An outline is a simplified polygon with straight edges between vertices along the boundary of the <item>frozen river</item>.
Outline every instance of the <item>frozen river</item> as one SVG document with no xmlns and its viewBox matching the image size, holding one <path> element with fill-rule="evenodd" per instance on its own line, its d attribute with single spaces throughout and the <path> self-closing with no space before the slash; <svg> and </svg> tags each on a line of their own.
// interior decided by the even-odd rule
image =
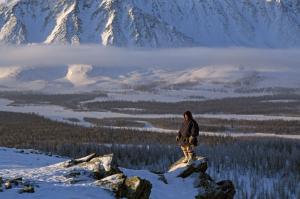
<svg viewBox="0 0 300 199">
<path fill-rule="evenodd" d="M 3 111 L 15 112 L 24 113 L 34 113 L 43 116 L 52 120 L 64 122 L 73 123 L 84 126 L 89 127 L 93 125 L 83 119 L 86 118 L 96 118 L 100 119 L 107 118 L 136 118 L 140 123 L 143 119 L 156 118 L 180 118 L 183 116 L 180 114 L 132 114 L 120 113 L 108 111 L 103 112 L 89 111 L 76 111 L 59 106 L 55 105 L 33 105 L 11 106 L 10 105 L 13 101 L 5 99 L 0 99 L 0 110 Z M 249 115 L 227 114 L 195 114 L 195 117 L 214 118 L 225 119 L 232 120 L 230 119 L 241 120 L 258 120 L 262 121 L 267 120 L 271 120 L 300 121 L 300 117 L 279 116 L 261 115 Z M 296 139 L 300 139 L 300 135 L 287 135 L 259 133 L 224 133 L 206 132 L 202 132 L 202 134 L 209 135 L 213 135 L 241 137 L 245 136 L 264 137 L 275 137 Z M 145 121 L 145 126 L 140 128 L 134 127 L 124 127 L 130 129 L 135 129 L 145 131 L 151 131 L 171 133 L 176 133 L 176 131 L 168 129 L 157 128 L 153 126 Z M 78 122 L 73 122 L 69 120 L 72 119 L 78 119 Z M 121 128 L 119 127 L 112 127 L 115 128 Z"/>
</svg>

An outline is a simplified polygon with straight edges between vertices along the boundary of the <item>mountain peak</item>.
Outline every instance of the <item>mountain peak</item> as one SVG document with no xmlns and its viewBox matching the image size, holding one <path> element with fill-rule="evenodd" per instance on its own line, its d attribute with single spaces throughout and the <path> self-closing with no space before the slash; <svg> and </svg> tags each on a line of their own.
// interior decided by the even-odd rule
<svg viewBox="0 0 300 199">
<path fill-rule="evenodd" d="M 188 0 L 183 2 L 178 0 L 151 1 L 141 0 L 96 0 L 92 1 L 72 0 L 62 0 L 53 2 L 49 0 L 25 0 L 21 1 L 12 0 L 0 5 L 0 42 L 17 44 L 32 43 L 95 43 L 107 46 L 140 47 L 171 47 L 194 46 L 239 46 L 262 47 L 291 47 L 300 45 L 300 34 L 299 5 L 294 1 L 283 2 L 278 0 L 274 1 L 269 0 L 263 1 L 258 0 L 250 1 L 205 1 Z"/>
</svg>

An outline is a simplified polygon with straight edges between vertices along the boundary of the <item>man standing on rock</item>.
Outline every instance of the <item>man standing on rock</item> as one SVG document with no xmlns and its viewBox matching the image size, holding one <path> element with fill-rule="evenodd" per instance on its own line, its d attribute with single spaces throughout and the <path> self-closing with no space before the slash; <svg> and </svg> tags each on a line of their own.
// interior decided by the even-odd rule
<svg viewBox="0 0 300 199">
<path fill-rule="evenodd" d="M 180 129 L 177 136 L 176 135 L 176 140 L 180 145 L 185 157 L 183 161 L 183 163 L 187 163 L 189 164 L 194 160 L 195 156 L 195 154 L 193 150 L 197 145 L 197 137 L 199 134 L 199 128 L 198 123 L 194 120 L 191 112 L 190 111 L 186 111 L 183 115 L 184 116 L 184 120 Z"/>
</svg>

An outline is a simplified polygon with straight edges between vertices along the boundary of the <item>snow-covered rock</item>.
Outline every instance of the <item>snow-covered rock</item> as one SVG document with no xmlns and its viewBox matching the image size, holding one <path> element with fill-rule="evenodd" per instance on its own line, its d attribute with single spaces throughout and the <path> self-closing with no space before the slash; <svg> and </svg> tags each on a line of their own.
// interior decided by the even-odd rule
<svg viewBox="0 0 300 199">
<path fill-rule="evenodd" d="M 198 189 L 198 195 L 195 197 L 198 199 L 233 199 L 235 194 L 235 188 L 233 184 L 230 180 L 224 180 L 219 182 L 215 182 L 206 172 L 208 166 L 208 162 L 207 158 L 203 157 L 196 157 L 192 164 L 188 164 L 182 163 L 183 158 L 179 160 L 170 167 L 169 172 L 176 172 L 177 177 L 182 178 L 186 178 L 190 177 L 194 178 L 194 187 Z"/>
<path fill-rule="evenodd" d="M 116 197 L 120 197 L 125 194 L 124 193 L 123 191 L 124 189 L 124 183 L 126 179 L 126 176 L 122 173 L 118 173 L 104 178 L 95 182 L 96 185 L 100 187 L 108 190 L 114 192 Z"/>
<path fill-rule="evenodd" d="M 113 160 L 113 154 L 110 154 L 102 156 L 98 156 L 94 153 L 89 155 L 88 156 L 77 159 L 69 160 L 63 163 L 62 162 L 63 166 L 68 168 L 76 166 L 85 170 L 91 171 L 92 177 L 96 179 L 101 179 L 108 176 L 121 172 Z"/>
<path fill-rule="evenodd" d="M 126 177 L 123 173 L 119 173 L 107 177 L 102 179 L 95 182 L 96 185 L 108 190 L 114 192 L 116 198 L 140 199 L 147 199 L 149 198 L 151 193 L 152 185 L 148 180 L 142 179 L 140 177 L 136 176 L 130 177 Z"/>
<path fill-rule="evenodd" d="M 180 159 L 169 167 L 169 172 L 178 172 L 177 178 L 178 177 L 186 178 L 194 173 L 200 172 L 205 173 L 208 167 L 208 162 L 207 158 L 203 157 L 197 156 L 194 161 L 190 164 L 183 163 L 184 157 Z"/>
<path fill-rule="evenodd" d="M 126 188 L 126 192 L 125 197 L 129 199 L 147 199 L 149 198 L 151 193 L 152 185 L 148 180 L 142 179 L 141 178 L 137 176 L 133 176 L 133 177 L 126 178 L 124 184 Z"/>
<path fill-rule="evenodd" d="M 205 0 L 200 1 L 196 0 L 106 0 L 62 0 L 58 1 L 46 0 L 8 0 L 7 3 L 0 4 L 0 42 L 18 44 L 27 43 L 98 43 L 104 45 L 146 47 L 168 47 L 191 46 L 240 46 L 263 47 L 287 47 L 300 45 L 300 31 L 299 2 L 292 0 L 281 1 L 259 0 L 235 0 L 231 1 Z"/>
</svg>

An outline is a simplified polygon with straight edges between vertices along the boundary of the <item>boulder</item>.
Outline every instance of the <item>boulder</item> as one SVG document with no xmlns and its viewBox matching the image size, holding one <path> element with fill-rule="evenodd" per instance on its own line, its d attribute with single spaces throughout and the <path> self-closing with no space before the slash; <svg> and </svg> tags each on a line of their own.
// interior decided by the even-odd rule
<svg viewBox="0 0 300 199">
<path fill-rule="evenodd" d="M 33 186 L 25 186 L 20 190 L 19 191 L 20 194 L 25 193 L 34 193 L 35 191 Z"/>
<path fill-rule="evenodd" d="M 119 173 L 107 177 L 102 179 L 95 182 L 96 185 L 101 187 L 102 188 L 112 191 L 115 195 L 116 198 L 139 199 L 149 199 L 151 193 L 152 185 L 149 181 L 140 178 L 136 176 L 127 178 L 123 173 Z"/>
<path fill-rule="evenodd" d="M 115 174 L 102 179 L 95 182 L 96 185 L 113 192 L 114 193 L 116 198 L 120 198 L 125 195 L 126 195 L 126 188 L 124 184 L 126 179 L 126 176 L 122 173 L 117 173 L 119 174 Z"/>
<path fill-rule="evenodd" d="M 127 178 L 125 181 L 126 193 L 125 197 L 128 199 L 149 199 L 151 193 L 152 185 L 148 180 L 142 179 L 136 176 L 130 178 Z"/>
</svg>

